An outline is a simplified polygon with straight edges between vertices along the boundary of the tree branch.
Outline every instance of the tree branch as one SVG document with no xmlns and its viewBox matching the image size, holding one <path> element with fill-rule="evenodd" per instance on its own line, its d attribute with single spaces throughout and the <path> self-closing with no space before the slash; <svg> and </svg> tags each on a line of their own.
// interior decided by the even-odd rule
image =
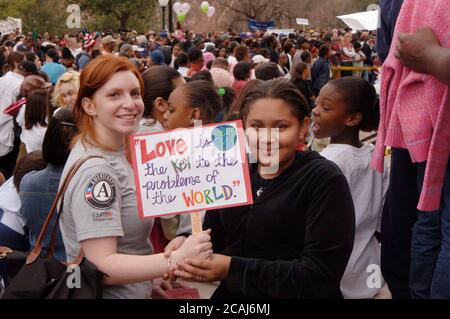
<svg viewBox="0 0 450 319">
<path fill-rule="evenodd" d="M 214 0 L 221 5 L 226 7 L 231 10 L 237 13 L 243 14 L 244 15 L 249 18 L 252 18 L 251 14 L 242 10 L 236 8 L 230 5 L 224 1 L 222 0 Z"/>
</svg>

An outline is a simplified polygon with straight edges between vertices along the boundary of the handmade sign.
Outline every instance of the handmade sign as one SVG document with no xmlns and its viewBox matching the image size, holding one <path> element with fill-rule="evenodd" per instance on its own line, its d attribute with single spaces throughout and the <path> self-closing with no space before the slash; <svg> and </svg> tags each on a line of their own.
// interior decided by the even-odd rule
<svg viewBox="0 0 450 319">
<path fill-rule="evenodd" d="M 6 35 L 15 32 L 17 29 L 21 34 L 22 32 L 22 20 L 17 18 L 8 17 L 6 20 L 0 20 L 0 32 L 2 35 Z"/>
<path fill-rule="evenodd" d="M 131 145 L 139 214 L 141 218 L 155 217 L 166 215 L 185 213 L 251 204 L 253 202 L 248 167 L 245 150 L 244 134 L 241 121 L 236 121 L 176 130 L 159 133 L 135 135 L 131 136 Z"/>
</svg>

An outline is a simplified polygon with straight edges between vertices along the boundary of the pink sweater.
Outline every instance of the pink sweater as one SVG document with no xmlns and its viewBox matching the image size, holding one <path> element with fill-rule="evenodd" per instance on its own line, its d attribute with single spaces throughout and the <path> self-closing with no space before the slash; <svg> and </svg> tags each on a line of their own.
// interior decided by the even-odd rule
<svg viewBox="0 0 450 319">
<path fill-rule="evenodd" d="M 372 161 L 372 167 L 381 172 L 383 168 L 384 151 L 386 146 L 408 149 L 410 155 L 413 162 L 427 162 L 423 185 L 419 200 L 418 209 L 424 211 L 433 211 L 439 209 L 444 178 L 450 152 L 450 108 L 449 87 L 432 76 L 417 73 L 403 67 L 395 57 L 395 49 L 398 39 L 398 32 L 414 33 L 420 27 L 428 26 L 432 28 L 438 37 L 443 47 L 449 48 L 450 42 L 450 0 L 405 0 L 398 18 L 389 55 L 384 63 L 381 84 L 381 98 L 380 102 L 381 118 L 376 147 Z"/>
</svg>

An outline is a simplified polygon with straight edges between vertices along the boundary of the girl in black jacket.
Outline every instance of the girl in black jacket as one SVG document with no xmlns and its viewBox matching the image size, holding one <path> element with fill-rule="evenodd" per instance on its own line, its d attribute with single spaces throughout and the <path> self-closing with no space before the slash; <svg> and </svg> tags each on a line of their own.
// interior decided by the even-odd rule
<svg viewBox="0 0 450 319">
<path fill-rule="evenodd" d="M 240 115 L 245 124 L 250 146 L 251 153 L 257 155 L 257 164 L 251 165 L 251 178 L 255 204 L 206 212 L 204 228 L 212 228 L 213 256 L 204 260 L 186 260 L 174 274 L 186 280 L 215 282 L 220 279 L 221 283 L 212 298 L 342 298 L 339 285 L 353 247 L 354 231 L 354 208 L 346 179 L 335 165 L 314 152 L 297 153 L 296 149 L 298 144 L 303 142 L 310 123 L 307 102 L 292 83 L 284 78 L 258 83 L 243 101 L 240 111 Z"/>
</svg>

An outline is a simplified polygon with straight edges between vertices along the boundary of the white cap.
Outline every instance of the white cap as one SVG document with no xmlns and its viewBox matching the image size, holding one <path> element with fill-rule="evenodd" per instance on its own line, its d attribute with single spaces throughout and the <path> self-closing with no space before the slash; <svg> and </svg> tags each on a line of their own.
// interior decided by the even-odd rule
<svg viewBox="0 0 450 319">
<path fill-rule="evenodd" d="M 137 36 L 136 39 L 139 45 L 140 44 L 147 43 L 148 41 L 146 36 L 144 35 L 139 35 L 141 36 Z"/>
<path fill-rule="evenodd" d="M 56 46 L 56 44 L 46 41 L 47 42 L 44 42 L 40 45 L 43 47 L 45 47 L 49 45 Z"/>
<path fill-rule="evenodd" d="M 256 55 L 252 58 L 252 62 L 256 64 L 262 63 L 266 63 L 271 61 L 270 60 L 266 58 L 261 55 Z"/>
<path fill-rule="evenodd" d="M 143 52 L 144 50 L 144 48 L 140 48 L 140 47 L 136 45 L 132 45 L 132 50 L 136 52 Z"/>
</svg>

